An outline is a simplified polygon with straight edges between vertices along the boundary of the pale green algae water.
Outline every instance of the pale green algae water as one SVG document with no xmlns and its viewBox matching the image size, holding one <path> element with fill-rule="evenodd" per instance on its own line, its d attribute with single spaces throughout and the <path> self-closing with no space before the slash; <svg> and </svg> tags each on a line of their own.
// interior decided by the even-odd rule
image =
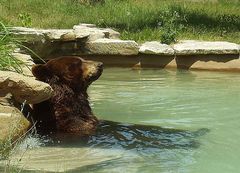
<svg viewBox="0 0 240 173">
<path fill-rule="evenodd" d="M 199 144 L 196 146 L 186 145 L 186 147 L 156 147 L 154 143 L 147 141 L 149 136 L 153 135 L 151 131 L 145 133 L 141 143 L 131 146 L 131 142 L 119 145 L 121 142 L 131 137 L 132 133 L 126 131 L 122 134 L 126 139 L 119 138 L 114 144 L 110 143 L 112 137 L 107 137 L 102 139 L 102 147 L 91 141 L 85 144 L 78 138 L 67 136 L 65 142 L 58 140 L 53 144 L 28 150 L 21 159 L 17 163 L 19 167 L 30 170 L 25 172 L 37 172 L 35 170 L 43 170 L 41 172 L 119 172 L 184 173 L 235 173 L 240 172 L 240 149 L 239 145 L 240 141 L 240 108 L 239 104 L 240 98 L 239 86 L 240 82 L 240 73 L 234 73 L 213 72 L 199 71 L 187 71 L 153 70 L 150 69 L 138 71 L 122 68 L 106 68 L 101 78 L 92 85 L 89 91 L 92 106 L 96 115 L 101 119 L 130 123 L 160 126 L 165 128 L 195 131 L 202 128 L 206 128 L 210 130 L 206 135 L 190 138 Z M 181 134 L 168 135 L 164 140 L 169 139 L 174 145 L 179 143 L 184 145 L 188 142 L 177 141 L 181 138 Z"/>
</svg>

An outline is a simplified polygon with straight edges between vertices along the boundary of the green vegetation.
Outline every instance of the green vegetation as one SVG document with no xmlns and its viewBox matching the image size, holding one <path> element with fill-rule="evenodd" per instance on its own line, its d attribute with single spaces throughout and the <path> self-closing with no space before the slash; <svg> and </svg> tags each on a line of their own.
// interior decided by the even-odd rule
<svg viewBox="0 0 240 173">
<path fill-rule="evenodd" d="M 70 28 L 74 25 L 80 23 L 93 23 L 101 27 L 111 27 L 121 32 L 123 39 L 133 39 L 139 42 L 150 40 L 165 40 L 165 42 L 172 41 L 176 39 L 192 39 L 215 40 L 225 40 L 240 43 L 240 15 L 239 10 L 240 4 L 240 0 L 211 0 L 207 1 L 203 0 L 196 1 L 186 0 L 112 0 L 101 1 L 101 3 L 90 3 L 94 0 L 60 0 L 56 1 L 48 0 L 20 0 L 0 0 L 0 19 L 10 25 L 22 25 L 23 21 L 31 23 L 33 27 L 48 28 Z M 25 14 L 23 18 L 19 20 L 19 14 Z M 169 26 L 169 20 L 175 23 Z"/>
<path fill-rule="evenodd" d="M 3 130 L 4 134 L 1 138 L 0 141 L 0 172 L 6 173 L 10 173 L 21 172 L 21 168 L 18 167 L 18 165 L 27 150 L 35 145 L 34 140 L 31 144 L 32 139 L 38 139 L 38 137 L 36 131 L 35 124 L 32 125 L 26 132 L 22 130 L 25 125 L 21 118 L 19 117 L 20 118 L 15 118 L 11 120 L 11 124 L 8 125 L 8 127 L 7 131 Z M 20 111 L 23 112 L 23 110 L 26 104 L 26 102 L 24 102 L 21 106 L 21 107 Z M 21 156 L 18 158 L 13 159 L 16 154 Z"/>
<path fill-rule="evenodd" d="M 9 32 L 3 23 L 0 22 L 0 70 L 8 70 L 15 71 L 21 73 L 22 71 L 21 64 L 22 66 L 22 61 L 19 60 L 15 58 L 12 54 L 17 47 L 18 46 L 18 42 L 10 36 Z"/>
<path fill-rule="evenodd" d="M 21 22 L 22 26 L 27 27 L 31 27 L 32 23 L 32 21 L 31 16 L 27 13 L 20 13 L 18 17 Z"/>
<path fill-rule="evenodd" d="M 13 143 L 12 142 L 11 136 L 10 136 L 4 141 L 0 141 L 0 160 L 2 164 L 1 165 L 3 168 L 0 167 L 0 171 L 5 173 L 9 173 L 20 172 L 20 170 L 14 166 L 13 166 L 11 162 L 13 161 L 10 158 L 10 156 L 14 153 L 15 149 L 15 146 L 18 146 Z"/>
<path fill-rule="evenodd" d="M 18 146 L 21 142 L 26 134 L 25 134 L 21 136 L 16 139 L 14 139 L 15 134 L 13 133 L 17 131 L 22 127 L 18 125 L 20 124 L 19 120 L 16 120 L 16 121 L 12 123 L 11 129 L 9 129 L 9 133 L 3 141 L 0 140 L 0 172 L 9 173 L 21 172 L 22 171 L 18 168 L 12 163 L 11 156 L 15 154 L 16 151 Z"/>
<path fill-rule="evenodd" d="M 32 54 L 36 57 L 43 62 L 45 62 L 44 60 L 27 47 L 22 44 L 20 40 L 14 38 L 11 34 L 6 26 L 0 21 L 0 70 L 7 71 L 14 71 L 18 73 L 22 73 L 23 72 L 22 67 L 24 66 L 28 67 L 20 60 L 13 56 L 13 53 L 16 49 L 21 48 L 25 50 L 26 52 L 30 52 Z M 22 17 L 24 22 L 26 19 L 26 24 L 29 24 L 29 19 L 27 18 L 25 18 L 29 16 Z"/>
</svg>

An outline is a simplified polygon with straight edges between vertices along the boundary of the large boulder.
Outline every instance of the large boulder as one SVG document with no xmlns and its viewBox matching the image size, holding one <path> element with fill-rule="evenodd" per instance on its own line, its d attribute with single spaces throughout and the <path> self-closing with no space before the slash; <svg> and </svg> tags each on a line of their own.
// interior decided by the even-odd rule
<svg viewBox="0 0 240 173">
<path fill-rule="evenodd" d="M 217 55 L 226 54 L 239 54 L 239 45 L 234 43 L 226 42 L 217 42 L 201 41 L 187 40 L 185 41 L 181 41 L 181 42 L 174 45 L 173 48 L 175 51 L 176 55 L 200 55 L 204 54 L 204 55 L 208 54 L 212 55 L 217 54 Z"/>
<path fill-rule="evenodd" d="M 20 110 L 19 111 L 16 107 L 15 108 L 11 102 L 11 99 L 8 97 L 2 98 L 4 97 L 0 97 L 0 142 L 3 142 L 7 140 L 8 142 L 12 142 L 23 135 L 26 134 L 27 130 L 30 128 L 31 124 L 23 115 Z"/>
<path fill-rule="evenodd" d="M 4 96 L 8 93 L 10 93 L 14 96 L 15 100 L 21 103 L 25 102 L 26 100 L 26 103 L 35 104 L 44 101 L 48 99 L 52 96 L 53 91 L 51 87 L 47 84 L 43 82 L 35 80 L 35 78 L 33 77 L 29 77 L 13 72 L 5 71 L 1 71 L 0 74 L 0 96 Z"/>
<path fill-rule="evenodd" d="M 154 41 L 150 41 L 152 42 L 147 42 L 143 43 L 140 47 L 139 52 L 143 54 L 160 55 L 174 55 L 174 51 L 170 46 L 166 44 L 161 44 L 160 42 Z"/>
<path fill-rule="evenodd" d="M 108 39 L 96 39 L 98 40 L 91 41 L 86 43 L 86 48 L 89 52 L 89 54 L 104 55 L 137 55 L 139 50 L 138 45 L 135 41 L 129 40 Z"/>
</svg>

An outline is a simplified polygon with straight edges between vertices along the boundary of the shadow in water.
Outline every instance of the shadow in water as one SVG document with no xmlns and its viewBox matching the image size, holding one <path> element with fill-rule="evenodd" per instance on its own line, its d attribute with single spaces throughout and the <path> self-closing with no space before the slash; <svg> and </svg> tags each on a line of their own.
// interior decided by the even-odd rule
<svg viewBox="0 0 240 173">
<path fill-rule="evenodd" d="M 47 136 L 37 137 L 42 143 L 41 147 L 26 151 L 24 154 L 25 156 L 15 157 L 18 168 L 24 170 L 21 172 L 27 173 L 32 172 L 36 173 L 49 172 L 60 172 L 64 171 L 69 173 L 88 172 L 139 172 L 139 170 L 146 170 L 148 173 L 153 167 L 155 171 L 159 172 L 159 170 L 166 169 L 175 167 L 177 169 L 179 164 L 183 165 L 188 164 L 193 162 L 192 152 L 200 146 L 199 137 L 205 134 L 210 130 L 206 129 L 200 129 L 196 131 L 192 131 L 175 129 L 169 129 L 155 126 L 121 123 L 109 121 L 101 121 L 97 128 L 96 133 L 89 136 L 79 136 L 75 134 L 57 133 L 51 134 Z M 4 169 L 0 164 L 0 172 Z M 22 143 L 23 148 L 28 148 Z M 29 146 L 30 143 L 25 143 Z M 19 162 L 21 159 L 21 165 Z"/>
<path fill-rule="evenodd" d="M 152 148 L 159 149 L 185 149 L 198 148 L 200 144 L 197 137 L 201 136 L 205 134 L 210 130 L 206 129 L 200 129 L 196 131 L 192 131 L 175 129 L 170 129 L 164 128 L 157 126 L 141 125 L 133 124 L 121 123 L 109 121 L 102 121 L 98 126 L 95 134 L 88 136 L 79 136 L 75 134 L 66 134 L 60 133 L 49 135 L 53 142 L 48 145 L 57 145 L 67 147 L 90 147 L 111 148 L 115 148 L 129 150 L 147 150 Z"/>
</svg>

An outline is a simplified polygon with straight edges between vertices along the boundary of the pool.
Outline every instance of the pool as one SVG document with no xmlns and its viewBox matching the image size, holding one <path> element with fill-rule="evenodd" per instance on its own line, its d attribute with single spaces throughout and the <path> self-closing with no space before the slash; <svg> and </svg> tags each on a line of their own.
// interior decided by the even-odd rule
<svg viewBox="0 0 240 173">
<path fill-rule="evenodd" d="M 148 69 L 142 70 L 133 70 L 126 68 L 106 68 L 101 78 L 90 86 L 89 93 L 92 107 L 97 118 L 122 123 L 118 124 L 121 128 L 125 128 L 125 132 L 122 137 L 117 134 L 118 140 L 113 143 L 109 142 L 112 136 L 101 136 L 101 146 L 97 145 L 98 135 L 90 139 L 79 140 L 79 137 L 64 135 L 49 137 L 43 146 L 34 147 L 26 151 L 22 157 L 16 154 L 13 159 L 16 159 L 15 163 L 24 170 L 27 170 L 22 172 L 65 172 L 130 172 L 183 173 L 198 173 L 203 172 L 215 173 L 238 172 L 240 169 L 239 159 L 240 153 L 239 142 L 240 144 L 240 108 L 239 104 L 240 96 L 239 88 L 240 80 L 240 73 L 209 72 L 205 71 L 165 70 Z M 136 126 L 131 126 L 131 123 L 144 125 L 149 130 L 136 145 L 131 145 L 132 137 L 128 129 L 136 129 Z M 169 140 L 166 146 L 146 140 L 152 138 L 156 139 L 160 136 L 169 132 L 170 135 L 163 137 Z M 148 127 L 154 127 L 164 129 L 163 134 L 157 135 Z M 201 135 L 191 136 L 201 129 L 208 129 L 208 132 Z M 39 143 L 39 139 L 27 139 L 32 143 Z M 121 141 L 125 141 L 129 138 L 130 140 L 126 143 L 121 144 Z M 165 147 L 169 145 L 174 144 L 173 147 Z"/>
</svg>

